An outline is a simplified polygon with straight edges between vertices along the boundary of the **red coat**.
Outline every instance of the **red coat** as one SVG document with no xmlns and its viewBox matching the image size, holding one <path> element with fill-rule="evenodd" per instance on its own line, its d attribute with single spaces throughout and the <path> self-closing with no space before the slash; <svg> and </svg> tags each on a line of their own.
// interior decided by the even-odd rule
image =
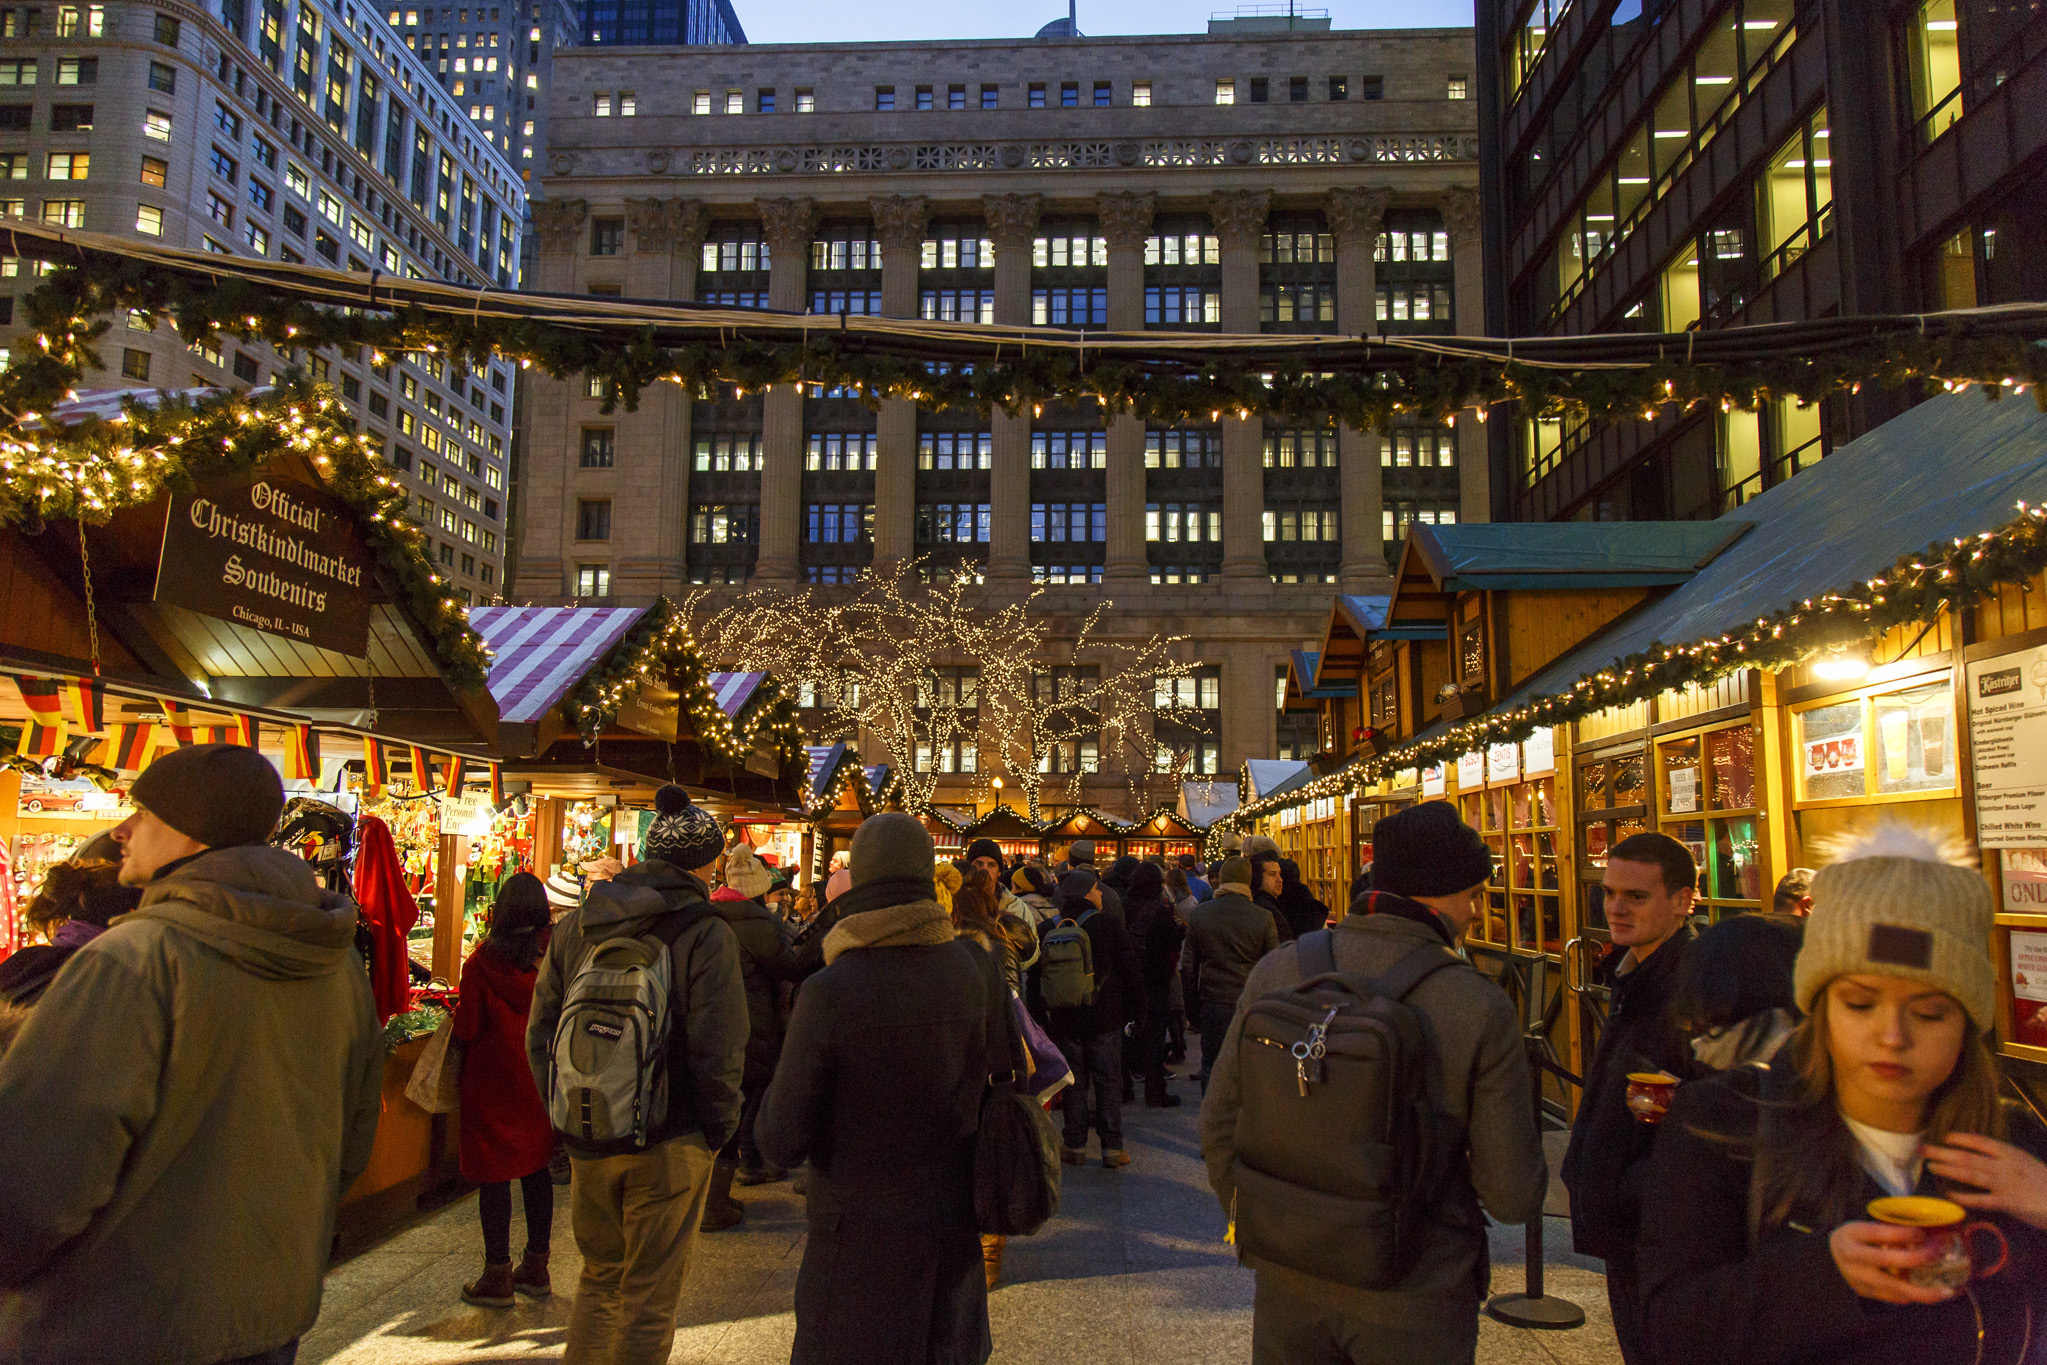
<svg viewBox="0 0 2047 1365">
<path fill-rule="evenodd" d="M 478 946 L 464 965 L 453 1036 L 465 1047 L 460 1078 L 459 1163 L 463 1178 L 478 1183 L 493 1183 L 521 1178 L 547 1165 L 553 1144 L 551 1125 L 527 1059 L 524 1036 L 538 970 L 520 971 L 486 942 Z"/>
</svg>

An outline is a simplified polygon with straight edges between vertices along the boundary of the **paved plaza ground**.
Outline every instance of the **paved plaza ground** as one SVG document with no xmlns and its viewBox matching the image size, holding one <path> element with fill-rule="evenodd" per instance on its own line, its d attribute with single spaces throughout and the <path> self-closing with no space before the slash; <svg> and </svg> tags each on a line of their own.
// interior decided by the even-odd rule
<svg viewBox="0 0 2047 1365">
<path fill-rule="evenodd" d="M 1222 1240 L 1223 1221 L 1203 1177 L 1192 1098 L 1179 1110 L 1126 1109 L 1126 1133 L 1135 1162 L 1127 1169 L 1067 1168 L 1062 1214 L 1037 1237 L 1012 1240 L 1003 1283 L 991 1297 L 995 1361 L 1005 1365 L 1236 1365 L 1249 1359 L 1253 1281 Z M 472 1308 L 459 1300 L 460 1285 L 480 1272 L 481 1240 L 473 1193 L 329 1274 L 322 1316 L 302 1345 L 305 1365 L 451 1365 L 455 1362 L 558 1358 L 579 1264 L 563 1198 L 557 1199 L 552 1298 L 499 1311 Z M 792 1293 L 805 1242 L 801 1200 L 783 1183 L 741 1193 L 749 1206 L 744 1228 L 702 1238 L 700 1258 L 683 1293 L 673 1362 L 760 1365 L 787 1362 L 794 1329 Z M 1549 1289 L 1586 1309 L 1587 1326 L 1569 1332 L 1532 1332 L 1482 1320 L 1479 1360 L 1487 1365 L 1611 1365 L 1618 1360 L 1597 1263 L 1570 1254 L 1567 1224 L 1549 1219 Z M 1521 1287 L 1522 1229 L 1494 1230 L 1495 1289 Z M 522 1214 L 514 1212 L 514 1249 L 520 1246 Z"/>
</svg>

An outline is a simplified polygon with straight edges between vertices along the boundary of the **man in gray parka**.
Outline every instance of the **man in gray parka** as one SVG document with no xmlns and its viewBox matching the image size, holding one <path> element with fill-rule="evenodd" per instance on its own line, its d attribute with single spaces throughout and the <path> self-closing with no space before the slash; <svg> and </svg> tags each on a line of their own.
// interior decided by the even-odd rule
<svg viewBox="0 0 2047 1365">
<path fill-rule="evenodd" d="M 355 945 L 355 902 L 321 888 L 303 859 L 265 844 L 284 805 L 279 774 L 254 748 L 212 743 L 167 752 L 142 773 L 130 792 L 137 811 L 112 833 L 123 852 L 121 882 L 143 888 L 142 903 L 66 961 L 0 1066 L 0 1362 L 128 1361 L 183 1365 L 288 1361 L 317 1316 L 339 1198 L 367 1164 L 378 1118 L 385 1055 L 367 977 Z"/>
</svg>

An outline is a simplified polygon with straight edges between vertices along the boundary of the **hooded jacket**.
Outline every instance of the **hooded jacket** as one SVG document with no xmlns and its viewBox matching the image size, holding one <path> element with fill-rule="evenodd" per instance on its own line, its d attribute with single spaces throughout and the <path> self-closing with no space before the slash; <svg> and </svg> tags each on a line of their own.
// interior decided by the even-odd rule
<svg viewBox="0 0 2047 1365">
<path fill-rule="evenodd" d="M 557 922 L 535 985 L 526 1039 L 527 1059 L 544 1102 L 549 1093 L 552 1047 L 568 981 L 588 944 L 616 936 L 654 934 L 660 916 L 702 909 L 699 917 L 676 936 L 671 948 L 671 1026 L 668 1060 L 667 1115 L 649 1130 L 647 1147 L 699 1131 L 710 1148 L 716 1151 L 737 1131 L 742 1103 L 741 1087 L 750 1028 L 738 943 L 731 929 L 709 908 L 706 885 L 693 874 L 651 858 L 590 889 L 582 907 Z M 630 1139 L 618 1144 L 590 1144 L 563 1137 L 571 1153 L 589 1157 L 633 1152 Z"/>
<path fill-rule="evenodd" d="M 798 971 L 785 922 L 737 889 L 729 886 L 711 893 L 711 907 L 732 930 L 736 940 L 749 1017 L 745 1089 L 763 1089 L 771 1078 L 783 1031 L 777 1009 L 778 983 L 798 979 Z"/>
<path fill-rule="evenodd" d="M 73 955 L 0 1065 L 0 1360 L 15 1362 L 106 1360 L 202 1365 L 271 1350 L 301 1336 L 316 1321 L 338 1199 L 367 1164 L 377 1123 L 385 1056 L 361 959 L 354 950 L 356 904 L 319 886 L 307 864 L 285 850 L 254 846 L 210 850 L 181 863 L 147 887 L 140 907 Z"/>
</svg>

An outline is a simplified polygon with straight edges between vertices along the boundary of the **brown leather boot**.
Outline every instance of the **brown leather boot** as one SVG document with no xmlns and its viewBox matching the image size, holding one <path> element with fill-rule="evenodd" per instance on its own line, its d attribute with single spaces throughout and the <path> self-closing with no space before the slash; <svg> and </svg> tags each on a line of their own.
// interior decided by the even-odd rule
<svg viewBox="0 0 2047 1365">
<path fill-rule="evenodd" d="M 549 1253 L 528 1250 L 511 1276 L 512 1288 L 518 1293 L 533 1297 L 548 1297 L 551 1293 L 551 1281 L 549 1271 Z"/>
<path fill-rule="evenodd" d="M 1006 1236 L 983 1233 L 981 1240 L 987 1289 L 993 1290 L 999 1281 L 1006 1245 Z"/>
<path fill-rule="evenodd" d="M 483 1274 L 478 1281 L 465 1285 L 460 1293 L 463 1300 L 473 1305 L 491 1308 L 508 1308 L 514 1304 L 514 1285 L 511 1262 L 493 1264 L 487 1263 Z"/>
<path fill-rule="evenodd" d="M 737 1170 L 737 1161 L 718 1160 L 715 1165 L 701 1227 L 707 1233 L 729 1230 L 742 1224 L 745 1216 L 745 1205 L 732 1196 L 731 1189 Z"/>
</svg>

